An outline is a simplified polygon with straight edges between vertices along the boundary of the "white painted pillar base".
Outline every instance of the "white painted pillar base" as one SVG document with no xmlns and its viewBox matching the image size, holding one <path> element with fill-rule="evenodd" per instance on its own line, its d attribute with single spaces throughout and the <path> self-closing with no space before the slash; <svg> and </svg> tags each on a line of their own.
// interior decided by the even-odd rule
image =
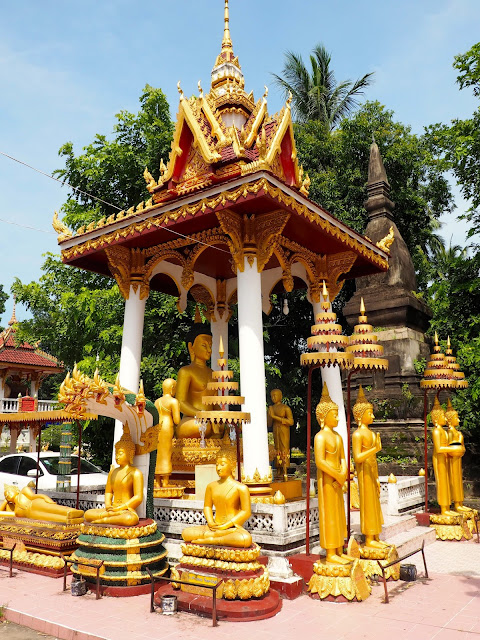
<svg viewBox="0 0 480 640">
<path fill-rule="evenodd" d="M 348 462 L 349 458 L 347 454 L 347 426 L 346 413 L 342 387 L 340 368 L 337 366 L 333 367 L 321 367 L 322 385 L 326 382 L 331 399 L 338 405 L 339 410 L 339 422 L 336 430 L 343 439 L 345 458 Z M 312 302 L 314 316 L 323 311 L 320 303 Z"/>
<path fill-rule="evenodd" d="M 140 379 L 140 369 L 145 307 L 146 303 L 146 299 L 140 300 L 140 286 L 135 293 L 131 285 L 129 297 L 125 303 L 125 307 L 123 331 L 119 375 L 121 385 L 136 394 L 138 391 Z M 114 444 L 121 439 L 123 431 L 122 423 L 115 420 Z M 115 452 L 113 449 L 112 456 L 112 462 L 115 463 Z"/>
<path fill-rule="evenodd" d="M 244 474 L 252 478 L 257 469 L 262 479 L 270 474 L 266 412 L 266 388 L 264 354 L 261 285 L 261 275 L 258 271 L 256 257 L 251 267 L 245 257 L 244 272 L 237 271 L 238 316 L 239 338 L 240 378 L 240 394 L 245 397 L 245 403 L 244 410 L 251 414 L 251 424 L 243 424 L 243 440 Z"/>
</svg>

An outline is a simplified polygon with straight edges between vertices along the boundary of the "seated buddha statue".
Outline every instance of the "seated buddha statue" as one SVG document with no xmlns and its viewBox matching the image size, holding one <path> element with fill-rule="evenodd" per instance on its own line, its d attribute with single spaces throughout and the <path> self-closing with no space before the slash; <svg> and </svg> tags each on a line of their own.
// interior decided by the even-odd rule
<svg viewBox="0 0 480 640">
<path fill-rule="evenodd" d="M 182 537 L 185 542 L 198 544 L 244 548 L 252 546 L 252 535 L 242 527 L 251 515 L 251 507 L 250 494 L 247 486 L 235 480 L 233 476 L 235 466 L 235 462 L 229 454 L 219 453 L 216 462 L 216 470 L 220 480 L 209 483 L 206 488 L 204 504 L 204 514 L 207 521 L 206 525 L 188 527 L 183 530 Z M 215 507 L 215 514 L 212 512 Z"/>
<path fill-rule="evenodd" d="M 450 481 L 450 470 L 449 461 L 451 457 L 461 457 L 463 455 L 461 447 L 452 444 L 448 444 L 448 435 L 444 428 L 446 421 L 445 411 L 440 404 L 437 396 L 435 399 L 434 405 L 430 415 L 433 423 L 432 435 L 433 445 L 433 464 L 435 477 L 437 497 L 437 501 L 440 507 L 442 515 L 456 516 L 455 511 L 450 511 L 450 506 L 452 501 L 452 497 Z"/>
<path fill-rule="evenodd" d="M 183 367 L 178 372 L 176 397 L 179 402 L 182 417 L 176 428 L 176 438 L 200 438 L 199 426 L 195 420 L 196 412 L 208 409 L 203 405 L 202 397 L 207 395 L 207 384 L 212 381 L 212 371 L 206 362 L 211 359 L 212 347 L 212 336 L 205 333 L 198 333 L 194 338 L 193 342 L 188 341 L 188 348 L 192 363 Z M 212 426 L 208 422 L 205 437 L 212 437 Z M 222 437 L 223 433 L 214 435 Z"/>
<path fill-rule="evenodd" d="M 465 453 L 464 438 L 462 432 L 458 429 L 459 423 L 459 418 L 458 413 L 453 407 L 450 398 L 448 398 L 447 405 L 447 410 L 445 413 L 446 423 L 449 428 L 447 434 L 449 446 L 456 446 L 458 450 L 458 456 L 449 456 L 448 461 L 448 468 L 451 494 L 451 498 L 454 504 L 454 510 L 459 513 L 472 512 L 470 508 L 463 505 L 464 498 L 462 464 L 462 458 Z"/>
<path fill-rule="evenodd" d="M 57 504 L 49 496 L 42 494 L 36 494 L 30 486 L 28 485 L 21 490 L 16 486 L 6 485 L 4 491 L 5 500 L 0 504 L 0 516 L 7 516 L 54 522 L 68 524 L 78 524 L 83 522 L 84 512 L 81 510 Z"/>
<path fill-rule="evenodd" d="M 360 505 L 360 519 L 361 531 L 365 538 L 365 547 L 383 548 L 387 545 L 378 539 L 382 529 L 383 519 L 380 503 L 380 485 L 376 455 L 381 450 L 382 446 L 379 432 L 375 434 L 369 427 L 374 420 L 373 405 L 367 401 L 362 386 L 360 386 L 356 403 L 353 408 L 354 419 L 358 426 L 352 437 L 352 449 L 358 477 Z"/>
<path fill-rule="evenodd" d="M 130 435 L 128 424 L 123 424 L 123 436 L 115 445 L 115 459 L 119 466 L 110 470 L 107 479 L 105 493 L 105 508 L 95 509 L 90 509 L 85 512 L 85 520 L 90 523 L 101 524 L 113 524 L 127 526 L 136 526 L 140 520 L 136 510 L 143 500 L 143 474 L 139 469 L 133 466 L 133 459 L 135 452 L 135 445 Z"/>
<path fill-rule="evenodd" d="M 344 454 L 343 441 L 340 435 L 334 431 L 338 424 L 338 405 L 331 400 L 326 384 L 324 384 L 321 399 L 316 409 L 316 417 L 321 429 L 316 435 L 314 441 L 314 452 L 317 471 L 320 544 L 326 551 L 326 562 L 338 564 L 348 564 L 353 560 L 343 553 L 343 546 L 347 533 L 346 519 L 343 496 L 343 486 L 347 477 L 347 466 Z"/>
</svg>

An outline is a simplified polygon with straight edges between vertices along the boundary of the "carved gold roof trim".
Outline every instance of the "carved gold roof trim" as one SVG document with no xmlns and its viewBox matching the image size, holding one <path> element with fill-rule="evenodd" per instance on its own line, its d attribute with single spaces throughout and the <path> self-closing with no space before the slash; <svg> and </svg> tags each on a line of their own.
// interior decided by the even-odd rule
<svg viewBox="0 0 480 640">
<path fill-rule="evenodd" d="M 282 189 L 274 186 L 264 177 L 252 183 L 243 185 L 215 196 L 204 198 L 198 201 L 141 221 L 133 221 L 129 226 L 119 230 L 115 230 L 96 238 L 62 251 L 62 257 L 67 260 L 85 253 L 89 250 L 102 248 L 153 227 L 162 228 L 169 222 L 195 215 L 208 209 L 214 210 L 219 205 L 225 206 L 227 202 L 232 204 L 242 197 L 246 197 L 250 194 L 256 195 L 262 190 L 280 204 L 290 208 L 298 214 L 314 223 L 328 234 L 340 240 L 349 248 L 364 256 L 382 268 L 388 269 L 388 260 L 364 244 L 360 240 L 338 227 L 334 223 L 318 214 L 294 197 L 284 193 Z"/>
<path fill-rule="evenodd" d="M 249 131 L 244 132 L 247 134 L 244 143 L 245 147 L 249 148 L 253 145 L 256 140 L 260 126 L 267 114 L 267 101 L 264 95 L 261 101 L 258 111 L 254 119 L 249 128 Z"/>
</svg>

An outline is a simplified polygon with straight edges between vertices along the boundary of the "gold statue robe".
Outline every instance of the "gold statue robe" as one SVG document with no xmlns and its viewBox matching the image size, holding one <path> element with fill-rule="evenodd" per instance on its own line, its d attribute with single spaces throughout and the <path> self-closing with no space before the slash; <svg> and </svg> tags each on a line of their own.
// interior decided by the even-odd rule
<svg viewBox="0 0 480 640">
<path fill-rule="evenodd" d="M 381 533 L 384 520 L 380 504 L 380 492 L 376 454 L 372 454 L 362 463 L 356 463 L 359 488 L 360 504 L 360 514 L 361 532 L 365 535 L 378 535 Z M 370 449 L 375 445 L 376 435 L 368 428 L 368 434 L 363 434 L 361 452 Z"/>
<path fill-rule="evenodd" d="M 446 432 L 441 426 L 437 426 L 433 429 L 432 436 L 434 441 L 433 460 L 433 464 L 436 484 L 437 500 L 438 504 L 448 509 L 452 501 L 451 496 L 448 462 L 448 455 L 437 450 L 440 447 L 448 447 L 448 437 Z"/>
<path fill-rule="evenodd" d="M 449 456 L 447 460 L 449 480 L 450 484 L 451 498 L 454 503 L 463 503 L 464 497 L 462 463 L 462 457 L 465 452 L 464 442 L 464 438 L 462 433 L 456 429 L 449 428 L 448 433 L 448 444 L 450 445 L 454 442 L 459 443 L 458 448 L 462 451 L 461 455 L 453 457 Z"/>
<path fill-rule="evenodd" d="M 337 549 L 343 546 L 347 534 L 347 530 L 342 486 L 331 476 L 317 467 L 317 479 L 320 545 L 325 549 Z M 332 449 L 327 442 L 325 446 L 325 461 L 340 473 L 343 449 L 343 442 L 341 436 L 335 433 L 335 445 Z M 317 446 L 317 439 L 323 436 L 322 431 L 315 436 L 315 443 Z"/>
</svg>

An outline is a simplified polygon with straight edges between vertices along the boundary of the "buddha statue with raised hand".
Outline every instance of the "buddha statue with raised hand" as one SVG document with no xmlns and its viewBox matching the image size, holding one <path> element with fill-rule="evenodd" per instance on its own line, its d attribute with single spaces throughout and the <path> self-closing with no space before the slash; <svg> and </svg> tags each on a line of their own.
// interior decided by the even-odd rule
<svg viewBox="0 0 480 640">
<path fill-rule="evenodd" d="M 448 398 L 447 405 L 447 410 L 445 414 L 448 430 L 447 434 L 449 446 L 456 446 L 458 455 L 447 457 L 451 494 L 451 498 L 454 504 L 454 511 L 461 513 L 468 513 L 473 510 L 463 505 L 464 497 L 462 463 L 462 458 L 465 453 L 464 438 L 462 432 L 457 428 L 459 425 L 459 418 L 458 413 L 453 407 L 450 398 Z"/>
<path fill-rule="evenodd" d="M 433 425 L 432 433 L 433 447 L 433 464 L 435 477 L 437 497 L 437 501 L 440 507 L 442 515 L 454 516 L 457 515 L 454 511 L 450 511 L 450 506 L 452 501 L 452 497 L 450 479 L 450 457 L 461 457 L 463 454 L 462 448 L 453 444 L 449 444 L 448 435 L 444 428 L 446 421 L 446 417 L 445 412 L 436 396 L 434 404 L 430 415 Z"/>
<path fill-rule="evenodd" d="M 334 431 L 338 424 L 338 405 L 331 400 L 326 383 L 324 385 L 321 399 L 316 409 L 316 417 L 321 429 L 315 436 L 314 445 L 314 450 L 317 473 L 320 543 L 326 552 L 326 561 L 330 563 L 343 564 L 348 564 L 353 560 L 343 553 L 343 546 L 347 531 L 343 494 L 343 488 L 347 475 L 347 466 L 345 458 L 342 437 Z"/>
<path fill-rule="evenodd" d="M 252 538 L 250 533 L 241 526 L 247 521 L 251 514 L 251 502 L 248 487 L 234 479 L 235 461 L 230 455 L 222 452 L 218 456 L 216 462 L 216 468 L 219 480 L 209 483 L 206 488 L 204 504 L 204 514 L 207 521 L 207 525 L 193 526 L 185 528 L 182 533 L 183 540 L 188 543 L 243 548 L 249 548 L 252 544 Z"/>
<path fill-rule="evenodd" d="M 274 445 L 278 468 L 281 470 L 284 480 L 288 480 L 287 472 L 290 459 L 290 429 L 294 423 L 293 415 L 291 409 L 282 402 L 283 397 L 281 389 L 275 389 L 271 391 L 271 399 L 273 404 L 269 406 L 267 414 L 267 424 L 268 428 L 272 428 L 274 440 Z"/>
<path fill-rule="evenodd" d="M 358 426 L 352 437 L 352 444 L 353 456 L 357 471 L 360 503 L 360 519 L 361 531 L 365 538 L 365 546 L 375 548 L 385 548 L 387 545 L 378 539 L 382 529 L 383 519 L 380 503 L 380 486 L 376 456 L 382 447 L 380 434 L 372 431 L 369 426 L 374 422 L 373 405 L 366 398 L 362 386 L 360 385 L 357 399 L 353 409 L 354 419 Z"/>
<path fill-rule="evenodd" d="M 119 466 L 110 470 L 107 479 L 105 493 L 105 509 L 91 509 L 85 512 L 85 521 L 97 524 L 113 524 L 127 526 L 136 526 L 140 519 L 135 509 L 142 503 L 144 482 L 142 472 L 137 468 L 133 466 L 133 460 L 135 453 L 135 446 L 129 431 L 128 422 L 123 427 L 123 434 L 121 438 L 115 445 L 115 459 Z"/>
</svg>

